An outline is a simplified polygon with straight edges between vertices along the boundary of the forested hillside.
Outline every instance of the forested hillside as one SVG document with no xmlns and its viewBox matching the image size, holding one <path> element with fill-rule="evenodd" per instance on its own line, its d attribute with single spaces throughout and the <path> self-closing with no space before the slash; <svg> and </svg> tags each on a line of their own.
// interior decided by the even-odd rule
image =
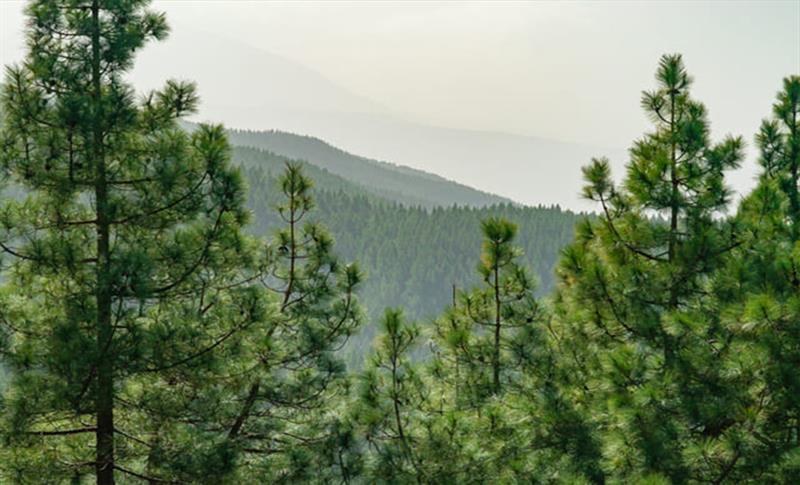
<svg viewBox="0 0 800 485">
<path fill-rule="evenodd" d="M 254 131 L 228 130 L 230 140 L 233 145 L 261 148 L 289 158 L 309 161 L 314 164 L 361 186 L 368 191 L 394 201 L 410 205 L 419 205 L 427 207 L 456 205 L 481 206 L 510 202 L 508 199 L 474 189 L 426 172 L 353 155 L 330 145 L 316 138 L 277 131 Z"/>
<path fill-rule="evenodd" d="M 358 260 L 372 280 L 363 291 L 363 298 L 374 311 L 382 312 L 383 307 L 403 305 L 416 317 L 431 316 L 451 301 L 452 283 L 462 288 L 474 268 L 474 261 L 480 250 L 480 238 L 477 230 L 482 219 L 492 216 L 503 216 L 519 224 L 524 241 L 525 263 L 535 271 L 540 281 L 539 292 L 544 295 L 553 288 L 553 271 L 559 252 L 573 237 L 575 223 L 587 215 L 564 211 L 557 207 L 524 207 L 507 203 L 478 208 L 457 206 L 427 208 L 396 203 L 373 195 L 359 186 L 308 163 L 303 163 L 304 170 L 315 183 L 314 193 L 317 203 L 312 218 L 325 222 L 335 237 L 338 252 L 347 259 Z M 265 235 L 279 225 L 281 219 L 274 209 L 280 201 L 277 178 L 283 172 L 285 164 L 300 162 L 267 152 L 243 147 L 234 147 L 233 160 L 242 164 L 249 187 L 249 205 L 254 215 L 251 230 L 256 234 Z"/>
<path fill-rule="evenodd" d="M 587 216 L 555 208 L 533 208 L 503 204 L 480 208 L 451 206 L 435 208 L 411 207 L 377 198 L 352 185 L 309 164 L 303 164 L 308 173 L 318 175 L 314 196 L 317 204 L 309 219 L 323 222 L 331 231 L 336 241 L 336 250 L 345 260 L 358 261 L 366 276 L 359 295 L 368 312 L 368 323 L 349 348 L 353 350 L 366 348 L 372 340 L 377 319 L 387 307 L 403 307 L 410 317 L 423 320 L 434 316 L 453 300 L 453 285 L 462 290 L 472 284 L 475 264 L 480 252 L 480 222 L 489 217 L 503 217 L 518 224 L 524 264 L 533 271 L 538 281 L 538 295 L 550 293 L 554 285 L 554 270 L 561 250 L 573 237 L 575 223 Z M 280 201 L 277 178 L 286 159 L 272 154 L 237 147 L 234 151 L 235 159 L 247 161 L 244 173 L 250 187 L 248 203 L 254 215 L 251 231 L 257 235 L 271 234 L 282 223 L 280 216 L 274 209 Z"/>
<path fill-rule="evenodd" d="M 305 160 L 294 160 L 289 157 L 283 156 L 267 150 L 246 146 L 232 146 L 232 160 L 247 171 L 251 169 L 256 171 L 248 175 L 248 179 L 255 175 L 268 177 L 275 179 L 285 170 L 286 164 L 295 161 L 303 164 L 305 172 L 314 182 L 315 190 L 334 192 L 340 191 L 355 195 L 363 195 L 373 200 L 387 201 L 384 198 L 369 191 L 366 187 L 331 172 L 326 169 Z M 275 186 L 270 186 L 266 180 L 249 180 L 251 188 L 250 195 L 270 193 L 274 203 L 278 196 Z"/>
</svg>

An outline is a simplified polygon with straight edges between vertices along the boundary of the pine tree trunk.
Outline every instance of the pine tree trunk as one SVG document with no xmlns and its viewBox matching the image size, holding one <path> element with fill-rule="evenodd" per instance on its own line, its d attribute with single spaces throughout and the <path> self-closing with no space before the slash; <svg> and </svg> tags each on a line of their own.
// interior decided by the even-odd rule
<svg viewBox="0 0 800 485">
<path fill-rule="evenodd" d="M 671 194 L 671 214 L 670 229 L 668 247 L 668 257 L 670 264 L 674 263 L 676 253 L 678 221 L 678 191 L 679 187 L 678 183 L 676 146 L 675 105 L 675 92 L 670 92 L 670 128 L 671 158 L 670 162 Z M 665 362 L 669 367 L 673 360 L 672 338 L 666 333 L 664 333 L 664 354 Z M 671 279 L 669 290 L 669 310 L 675 310 L 678 305 L 678 300 L 676 282 Z"/>
<path fill-rule="evenodd" d="M 676 243 L 678 219 L 678 189 L 677 164 L 675 134 L 675 94 L 671 93 L 670 125 L 671 151 L 671 163 L 670 167 L 671 189 L 671 211 L 670 230 L 668 248 L 668 257 L 670 262 L 674 261 L 676 249 Z M 671 289 L 670 306 L 673 306 L 674 293 L 674 289 Z"/>
<path fill-rule="evenodd" d="M 250 386 L 249 392 L 244 404 L 241 412 L 228 433 L 228 438 L 232 440 L 238 437 L 245 422 L 249 416 L 258 397 L 258 393 L 260 388 L 260 382 L 256 382 Z"/>
<path fill-rule="evenodd" d="M 105 160 L 104 161 L 100 66 L 100 37 L 99 4 L 98 0 L 93 0 L 91 9 L 92 15 L 92 49 L 93 121 L 92 160 L 95 170 L 95 198 L 97 214 L 96 223 L 97 247 L 96 287 L 97 365 L 96 412 L 97 427 L 96 434 L 96 477 L 98 485 L 114 485 L 114 448 L 113 377 L 114 365 L 112 360 L 113 352 L 109 352 L 112 336 L 110 277 L 110 253 L 109 240 L 110 226 L 108 218 L 108 199 Z"/>
<path fill-rule="evenodd" d="M 394 415 L 398 436 L 409 461 L 416 472 L 415 478 L 417 483 L 422 483 L 422 474 L 416 460 L 410 444 L 407 439 L 402 422 L 399 398 L 398 373 L 398 361 L 397 346 L 393 345 L 391 358 L 392 370 L 392 396 Z M 394 336 L 391 338 L 394 340 Z"/>
<path fill-rule="evenodd" d="M 296 205 L 294 191 L 290 196 L 290 217 L 289 221 L 290 239 L 289 243 L 290 249 L 290 266 L 287 285 L 285 290 L 282 304 L 280 309 L 281 313 L 285 310 L 290 301 L 291 296 L 294 289 L 296 267 L 297 253 L 295 230 L 295 226 L 298 222 L 296 218 Z"/>
<path fill-rule="evenodd" d="M 499 284 L 499 269 L 497 263 L 495 263 L 494 270 L 494 286 L 495 308 L 494 350 L 493 359 L 493 393 L 498 394 L 500 390 L 500 348 L 501 326 L 501 318 L 500 314 L 501 306 Z"/>
</svg>

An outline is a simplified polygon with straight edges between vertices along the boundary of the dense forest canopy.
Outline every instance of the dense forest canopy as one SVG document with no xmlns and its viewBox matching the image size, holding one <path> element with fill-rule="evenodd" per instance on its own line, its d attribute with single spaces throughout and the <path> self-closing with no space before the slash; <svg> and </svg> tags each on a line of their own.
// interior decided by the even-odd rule
<svg viewBox="0 0 800 485">
<path fill-rule="evenodd" d="M 657 64 L 654 88 L 642 93 L 641 105 L 653 126 L 631 145 L 626 174 L 615 184 L 607 158 L 586 161 L 584 197 L 596 203 L 597 214 L 576 214 L 553 207 L 521 207 L 429 174 L 355 157 L 309 138 L 278 133 L 228 132 L 220 125 L 190 125 L 183 120 L 200 103 L 193 83 L 169 81 L 162 89 L 138 96 L 126 78 L 141 47 L 168 34 L 165 16 L 149 10 L 147 0 L 32 0 L 28 7 L 26 62 L 7 68 L 0 96 L 0 166 L 5 193 L 0 205 L 0 482 L 26 484 L 245 483 L 490 483 L 791 484 L 800 476 L 800 88 L 800 75 L 788 74 L 754 139 L 761 168 L 757 187 L 732 212 L 726 175 L 743 161 L 744 137 L 713 138 L 705 106 L 691 94 L 693 81 L 680 54 L 663 55 Z"/>
</svg>

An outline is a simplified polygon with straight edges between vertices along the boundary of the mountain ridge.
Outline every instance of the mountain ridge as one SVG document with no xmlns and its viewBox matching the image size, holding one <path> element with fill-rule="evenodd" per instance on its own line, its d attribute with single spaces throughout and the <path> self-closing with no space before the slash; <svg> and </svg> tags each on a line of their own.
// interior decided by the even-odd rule
<svg viewBox="0 0 800 485">
<path fill-rule="evenodd" d="M 469 187 L 531 206 L 553 203 L 576 210 L 586 210 L 591 206 L 580 199 L 581 167 L 595 156 L 610 156 L 615 173 L 622 173 L 626 151 L 533 136 L 436 126 L 413 121 L 405 114 L 388 110 L 338 84 L 314 68 L 256 46 L 230 39 L 204 35 L 183 28 L 164 43 L 147 49 L 131 77 L 142 90 L 158 87 L 175 73 L 192 72 L 202 102 L 199 113 L 191 119 L 219 122 L 242 129 L 259 130 L 274 128 L 291 133 L 308 134 L 368 159 L 382 160 L 435 174 Z M 215 58 L 215 64 L 200 62 L 191 56 L 175 56 L 182 46 Z M 219 71 L 248 74 L 219 79 Z M 234 94 L 242 91 L 253 93 L 245 102 Z"/>
</svg>

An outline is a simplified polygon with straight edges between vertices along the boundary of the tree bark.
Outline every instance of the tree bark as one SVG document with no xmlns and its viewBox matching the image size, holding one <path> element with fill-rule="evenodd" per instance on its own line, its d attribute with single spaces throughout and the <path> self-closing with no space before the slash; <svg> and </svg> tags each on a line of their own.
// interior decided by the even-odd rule
<svg viewBox="0 0 800 485">
<path fill-rule="evenodd" d="M 498 394 L 500 390 L 500 349 L 501 327 L 501 317 L 500 313 L 501 307 L 499 283 L 499 271 L 498 262 L 495 262 L 493 270 L 494 270 L 494 287 L 495 309 L 494 347 L 493 362 L 492 360 L 493 370 L 493 393 Z"/>
<path fill-rule="evenodd" d="M 98 485 L 114 485 L 114 389 L 113 374 L 114 370 L 113 353 L 110 349 L 113 330 L 111 318 L 110 243 L 110 226 L 108 210 L 108 192 L 103 143 L 104 132 L 100 66 L 100 37 L 99 0 L 93 0 L 91 8 L 92 20 L 91 46 L 92 52 L 92 75 L 93 127 L 91 156 L 95 172 L 96 233 L 97 241 L 96 293 L 97 361 L 96 415 L 96 481 Z"/>
<path fill-rule="evenodd" d="M 236 439 L 241 431 L 241 429 L 249 416 L 257 399 L 260 386 L 260 382 L 256 382 L 251 385 L 248 395 L 243 406 L 242 410 L 229 432 L 228 437 L 230 439 Z"/>
</svg>

